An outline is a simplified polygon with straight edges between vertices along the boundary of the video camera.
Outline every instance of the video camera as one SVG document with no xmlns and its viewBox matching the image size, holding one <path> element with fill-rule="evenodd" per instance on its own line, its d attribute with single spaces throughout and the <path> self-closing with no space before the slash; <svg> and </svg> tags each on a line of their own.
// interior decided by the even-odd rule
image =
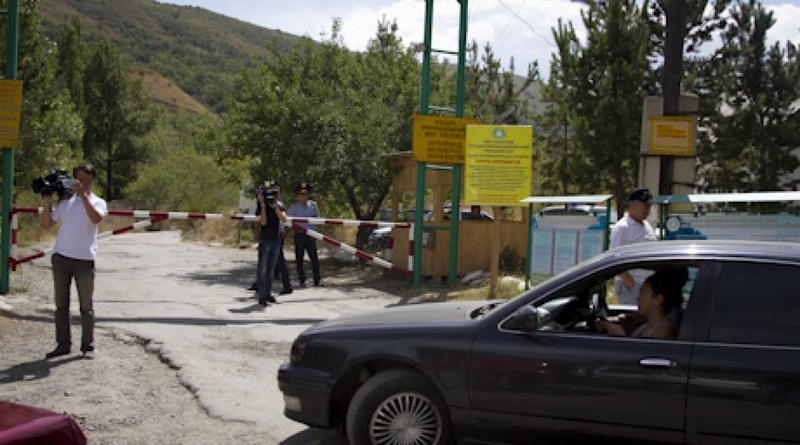
<svg viewBox="0 0 800 445">
<path fill-rule="evenodd" d="M 273 204 L 277 199 L 278 194 L 280 189 L 278 185 L 274 183 L 268 181 L 258 187 L 256 191 L 256 196 L 263 195 L 264 197 L 264 201 L 268 204 Z"/>
<path fill-rule="evenodd" d="M 44 196 L 48 196 L 57 193 L 60 201 L 71 197 L 73 193 L 72 189 L 74 182 L 72 178 L 68 173 L 66 169 L 58 169 L 51 167 L 48 175 L 33 180 L 32 185 L 33 192 Z"/>
</svg>

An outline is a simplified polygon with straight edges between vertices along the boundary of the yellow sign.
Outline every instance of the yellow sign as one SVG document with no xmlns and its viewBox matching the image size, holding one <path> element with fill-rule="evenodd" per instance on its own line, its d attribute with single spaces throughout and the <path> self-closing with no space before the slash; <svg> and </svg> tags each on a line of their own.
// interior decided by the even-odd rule
<svg viewBox="0 0 800 445">
<path fill-rule="evenodd" d="M 0 80 L 0 148 L 15 148 L 19 146 L 19 138 L 21 114 L 22 102 L 22 81 L 18 80 Z"/>
<path fill-rule="evenodd" d="M 465 159 L 465 143 L 466 125 L 479 123 L 477 119 L 447 117 L 427 115 L 415 115 L 413 119 L 413 138 L 412 153 L 414 158 L 420 162 L 430 162 L 448 164 L 463 164 Z"/>
<path fill-rule="evenodd" d="M 648 154 L 653 155 L 680 156 L 690 157 L 694 156 L 695 134 L 695 129 L 696 125 L 694 117 L 686 116 L 652 116 L 649 120 L 649 129 Z"/>
<path fill-rule="evenodd" d="M 503 206 L 521 206 L 520 200 L 529 197 L 531 193 L 532 161 L 532 146 L 533 132 L 531 126 L 468 125 L 466 132 L 465 196 L 463 201 L 472 204 Z"/>
</svg>

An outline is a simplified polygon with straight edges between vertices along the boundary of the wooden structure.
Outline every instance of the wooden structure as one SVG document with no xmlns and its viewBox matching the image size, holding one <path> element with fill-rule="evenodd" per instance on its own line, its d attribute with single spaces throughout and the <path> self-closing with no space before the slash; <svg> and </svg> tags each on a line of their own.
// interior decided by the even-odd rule
<svg viewBox="0 0 800 445">
<path fill-rule="evenodd" d="M 461 221 L 459 231 L 458 261 L 457 272 L 459 276 L 478 270 L 489 271 L 491 267 L 490 258 L 491 247 L 494 240 L 493 222 L 485 219 L 469 219 Z M 389 161 L 392 174 L 391 217 L 392 221 L 398 221 L 402 212 L 399 206 L 402 201 L 415 202 L 407 198 L 416 192 L 417 163 L 412 157 L 411 152 L 403 152 L 392 156 Z M 448 274 L 450 233 L 445 230 L 430 229 L 425 231 L 423 239 L 416 242 L 423 242 L 422 255 L 422 276 L 435 279 L 446 278 Z M 424 226 L 444 226 L 449 224 L 449 215 L 445 215 L 445 203 L 449 204 L 446 199 L 452 187 L 452 173 L 428 169 L 426 173 L 426 211 L 431 210 L 430 215 L 426 216 Z M 521 220 L 501 220 L 499 247 L 500 251 L 507 247 L 515 249 L 520 258 L 524 259 L 526 255 L 528 216 L 528 209 L 520 206 Z M 394 228 L 392 232 L 393 244 L 392 263 L 403 268 L 408 268 L 409 242 L 409 229 Z M 492 208 L 483 208 L 488 213 L 492 214 Z"/>
</svg>

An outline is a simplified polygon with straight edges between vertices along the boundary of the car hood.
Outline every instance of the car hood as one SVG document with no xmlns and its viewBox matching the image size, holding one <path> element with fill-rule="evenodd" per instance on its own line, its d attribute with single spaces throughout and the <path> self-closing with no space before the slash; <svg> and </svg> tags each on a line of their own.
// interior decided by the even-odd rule
<svg viewBox="0 0 800 445">
<path fill-rule="evenodd" d="M 487 301 L 476 301 L 416 304 L 388 308 L 361 314 L 345 316 L 319 323 L 309 328 L 308 332 L 320 331 L 329 329 L 359 327 L 374 325 L 385 325 L 389 324 L 404 325 L 413 325 L 428 324 L 437 322 L 460 321 L 467 321 L 472 319 L 471 314 L 477 309 L 490 304 L 497 304 L 496 300 L 491 302 Z"/>
</svg>

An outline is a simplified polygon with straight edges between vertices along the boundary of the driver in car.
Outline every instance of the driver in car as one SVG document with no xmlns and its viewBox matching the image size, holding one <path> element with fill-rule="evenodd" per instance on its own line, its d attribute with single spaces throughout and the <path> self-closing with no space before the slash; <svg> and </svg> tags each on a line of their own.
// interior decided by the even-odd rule
<svg viewBox="0 0 800 445">
<path fill-rule="evenodd" d="M 663 338 L 674 338 L 678 332 L 677 327 L 668 315 L 682 303 L 682 287 L 676 284 L 668 273 L 657 273 L 648 277 L 641 286 L 637 301 L 638 310 L 636 314 L 597 320 L 596 325 L 598 331 L 621 336 L 628 335 L 626 328 L 639 321 L 645 321 L 636 327 L 630 335 L 638 337 Z"/>
</svg>

